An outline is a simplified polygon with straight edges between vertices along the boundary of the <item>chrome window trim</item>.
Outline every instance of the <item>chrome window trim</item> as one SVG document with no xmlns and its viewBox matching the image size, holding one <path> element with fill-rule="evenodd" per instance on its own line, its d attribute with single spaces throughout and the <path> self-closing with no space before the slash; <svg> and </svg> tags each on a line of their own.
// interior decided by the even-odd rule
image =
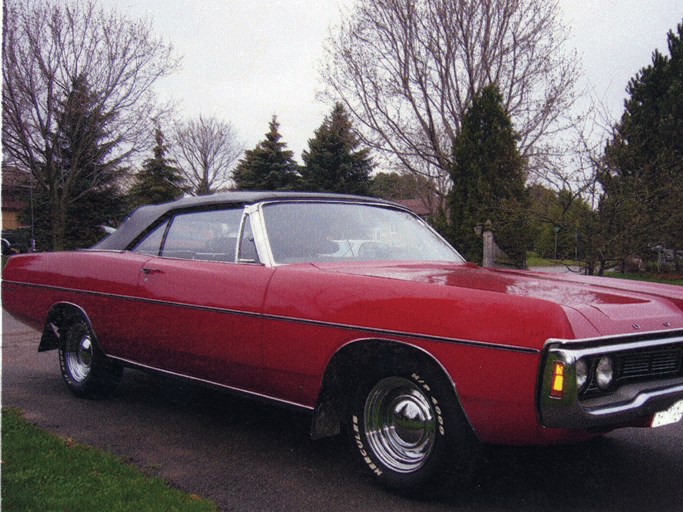
<svg viewBox="0 0 683 512">
<path fill-rule="evenodd" d="M 425 221 L 410 210 L 399 205 L 385 203 L 381 202 L 345 200 L 346 199 L 332 200 L 326 199 L 322 200 L 318 198 L 302 199 L 296 199 L 277 199 L 262 201 L 246 207 L 245 210 L 249 215 L 253 214 L 257 215 L 258 221 L 258 237 L 256 234 L 256 223 L 252 222 L 252 229 L 255 234 L 255 238 L 263 245 L 260 247 L 257 242 L 257 249 L 261 258 L 261 253 L 260 249 L 263 248 L 263 255 L 267 257 L 267 262 L 264 260 L 261 261 L 270 267 L 275 267 L 289 265 L 288 263 L 277 263 L 272 253 L 270 241 L 268 237 L 264 213 L 263 212 L 264 207 L 275 204 L 340 204 L 375 207 L 391 210 L 399 211 L 407 213 L 429 231 L 451 251 L 460 261 L 453 261 L 454 264 L 463 263 L 467 261 L 450 243 Z"/>
<path fill-rule="evenodd" d="M 268 238 L 261 207 L 262 203 L 256 203 L 245 207 L 245 217 L 249 218 L 251 223 L 251 227 L 260 263 L 268 267 L 273 268 L 277 266 L 274 261 Z"/>
</svg>

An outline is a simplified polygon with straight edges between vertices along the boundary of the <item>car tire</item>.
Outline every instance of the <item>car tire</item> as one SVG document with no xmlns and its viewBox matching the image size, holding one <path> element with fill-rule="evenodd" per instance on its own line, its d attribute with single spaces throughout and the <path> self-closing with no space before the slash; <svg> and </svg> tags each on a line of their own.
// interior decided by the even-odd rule
<svg viewBox="0 0 683 512">
<path fill-rule="evenodd" d="M 443 374 L 425 366 L 409 366 L 391 371 L 377 372 L 363 381 L 351 404 L 348 430 L 351 441 L 364 466 L 380 484 L 401 493 L 412 494 L 426 490 L 434 483 L 463 470 L 470 462 L 470 458 L 478 442 L 457 400 L 453 387 Z"/>
<path fill-rule="evenodd" d="M 123 372 L 122 366 L 110 360 L 99 350 L 93 333 L 88 324 L 83 318 L 71 321 L 60 337 L 59 356 L 61 374 L 63 379 L 69 388 L 76 396 L 84 398 L 104 398 L 110 395 L 117 387 Z"/>
</svg>

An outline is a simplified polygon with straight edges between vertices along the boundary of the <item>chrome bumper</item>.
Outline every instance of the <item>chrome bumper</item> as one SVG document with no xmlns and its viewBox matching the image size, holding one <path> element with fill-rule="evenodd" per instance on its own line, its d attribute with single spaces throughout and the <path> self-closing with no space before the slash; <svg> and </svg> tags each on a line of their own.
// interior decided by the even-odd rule
<svg viewBox="0 0 683 512">
<path fill-rule="evenodd" d="M 625 379 L 609 392 L 581 396 L 576 384 L 575 363 L 581 358 L 600 357 L 604 355 L 618 356 L 645 353 L 665 347 L 683 352 L 683 331 L 677 330 L 641 334 L 578 340 L 550 340 L 546 343 L 539 388 L 538 405 L 541 422 L 545 427 L 571 429 L 595 430 L 608 429 L 646 421 L 656 413 L 667 409 L 683 398 L 683 363 L 679 360 L 678 369 L 666 375 L 651 375 L 632 380 Z M 551 397 L 553 369 L 558 361 L 564 364 L 564 389 L 561 397 Z"/>
</svg>

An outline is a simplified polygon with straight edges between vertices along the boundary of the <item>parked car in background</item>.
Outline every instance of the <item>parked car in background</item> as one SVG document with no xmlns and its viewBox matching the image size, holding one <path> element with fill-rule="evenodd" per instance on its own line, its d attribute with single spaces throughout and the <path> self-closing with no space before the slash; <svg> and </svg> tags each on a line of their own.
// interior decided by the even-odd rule
<svg viewBox="0 0 683 512">
<path fill-rule="evenodd" d="M 2 232 L 2 255 L 8 255 L 26 253 L 30 251 L 31 247 L 31 238 L 29 230 L 25 229 L 18 229 L 16 230 L 8 230 Z"/>
<path fill-rule="evenodd" d="M 658 270 L 669 270 L 674 271 L 678 268 L 683 267 L 683 250 L 676 250 L 667 248 L 661 245 L 657 245 L 650 248 L 651 252 L 657 253 L 657 258 L 656 265 Z"/>
<path fill-rule="evenodd" d="M 481 268 L 466 261 L 421 219 L 402 207 L 378 199 L 322 194 L 243 192 L 186 199 L 136 210 L 115 232 L 88 251 L 23 255 L 9 259 L 2 292 L 5 308 L 18 319 L 43 330 L 38 350 L 58 350 L 62 377 L 75 396 L 100 398 L 113 392 L 125 367 L 154 371 L 309 412 L 312 436 L 317 439 L 347 430 L 360 463 L 383 484 L 405 490 L 419 488 L 469 456 L 469 447 L 476 443 L 545 445 L 592 438 L 616 428 L 656 426 L 678 421 L 683 413 L 683 287 L 608 279 Z"/>
</svg>

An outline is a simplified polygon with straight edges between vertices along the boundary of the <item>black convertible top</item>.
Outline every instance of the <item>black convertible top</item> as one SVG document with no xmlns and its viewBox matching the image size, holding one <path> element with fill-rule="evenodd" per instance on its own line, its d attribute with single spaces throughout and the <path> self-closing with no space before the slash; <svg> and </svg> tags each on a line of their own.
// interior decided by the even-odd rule
<svg viewBox="0 0 683 512">
<path fill-rule="evenodd" d="M 182 198 L 172 202 L 156 205 L 143 206 L 134 210 L 116 231 L 93 246 L 92 249 L 99 250 L 124 250 L 146 229 L 171 212 L 188 209 L 208 208 L 232 205 L 247 205 L 272 200 L 294 200 L 349 201 L 393 205 L 393 203 L 380 199 L 361 196 L 321 193 L 256 191 L 246 192 L 227 192 L 213 195 Z"/>
</svg>

